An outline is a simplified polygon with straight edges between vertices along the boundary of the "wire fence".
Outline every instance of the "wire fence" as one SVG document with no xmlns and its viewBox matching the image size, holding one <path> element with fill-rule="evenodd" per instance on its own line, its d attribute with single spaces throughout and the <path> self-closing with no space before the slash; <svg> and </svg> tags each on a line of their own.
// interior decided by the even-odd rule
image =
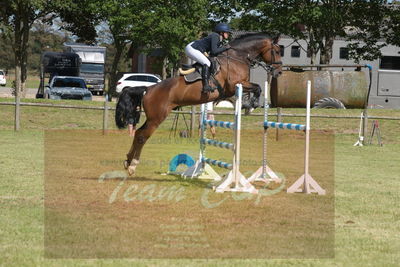
<svg viewBox="0 0 400 267">
<path fill-rule="evenodd" d="M 45 103 L 41 103 L 19 102 L 19 106 L 39 107 L 50 108 L 71 109 L 90 110 L 98 110 L 103 111 L 103 133 L 107 132 L 108 126 L 108 112 L 116 108 L 108 106 L 109 102 L 105 101 L 103 106 L 89 106 L 71 105 L 61 104 Z M 193 136 L 194 125 L 196 124 L 195 116 L 201 113 L 193 108 L 189 111 L 184 111 L 180 110 L 172 111 L 172 114 L 186 114 L 190 115 L 190 136 Z M 284 117 L 306 117 L 306 114 L 304 113 L 299 114 L 287 113 L 282 112 L 282 108 L 278 108 L 276 113 L 270 113 L 269 115 L 273 116 L 277 116 L 279 121 L 283 120 Z M 338 115 L 331 115 L 311 114 L 311 117 L 318 118 L 346 119 L 360 119 L 360 116 Z M 395 120 L 400 120 L 400 117 L 378 116 L 367 116 L 366 119 Z M 209 112 L 210 114 L 221 115 L 233 115 L 233 112 L 217 111 L 212 111 L 214 112 Z M 16 106 L 16 102 L 0 102 L 0 106 Z M 246 116 L 254 116 L 261 117 L 265 115 L 262 113 L 250 113 Z M 14 121 L 15 125 L 19 125 L 19 116 L 15 116 L 15 120 Z M 16 130 L 19 130 L 19 127 L 15 127 Z"/>
</svg>

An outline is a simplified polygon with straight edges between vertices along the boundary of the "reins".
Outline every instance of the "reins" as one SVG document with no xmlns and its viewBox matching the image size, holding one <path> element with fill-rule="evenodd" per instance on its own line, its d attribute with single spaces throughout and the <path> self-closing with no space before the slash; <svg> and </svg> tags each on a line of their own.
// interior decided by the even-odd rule
<svg viewBox="0 0 400 267">
<path fill-rule="evenodd" d="M 240 62 L 249 66 L 251 66 L 251 62 L 249 57 L 245 58 L 249 61 L 247 62 L 241 59 L 235 57 L 229 56 L 229 50 L 227 50 L 227 54 L 225 55 L 226 54 L 221 54 L 216 57 L 218 57 L 223 56 L 228 59 L 232 59 L 232 60 Z M 231 47 L 230 49 L 232 49 Z"/>
</svg>

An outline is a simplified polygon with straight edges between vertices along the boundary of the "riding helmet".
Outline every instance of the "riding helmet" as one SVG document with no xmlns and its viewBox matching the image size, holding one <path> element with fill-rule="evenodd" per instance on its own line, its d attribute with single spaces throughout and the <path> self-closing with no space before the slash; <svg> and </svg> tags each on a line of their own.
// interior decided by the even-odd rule
<svg viewBox="0 0 400 267">
<path fill-rule="evenodd" d="M 219 33 L 222 32 L 226 32 L 230 33 L 232 32 L 229 25 L 225 23 L 220 23 L 215 26 L 215 30 L 214 31 Z"/>
</svg>

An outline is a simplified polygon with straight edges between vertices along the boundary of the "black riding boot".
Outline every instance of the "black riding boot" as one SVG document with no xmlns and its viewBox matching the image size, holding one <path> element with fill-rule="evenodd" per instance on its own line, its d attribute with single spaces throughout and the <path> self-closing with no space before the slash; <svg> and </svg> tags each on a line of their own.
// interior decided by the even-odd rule
<svg viewBox="0 0 400 267">
<path fill-rule="evenodd" d="M 202 70 L 202 81 L 203 87 L 202 91 L 207 93 L 208 92 L 212 92 L 214 91 L 212 87 L 209 84 L 210 73 L 210 69 L 207 65 L 203 65 Z"/>
</svg>

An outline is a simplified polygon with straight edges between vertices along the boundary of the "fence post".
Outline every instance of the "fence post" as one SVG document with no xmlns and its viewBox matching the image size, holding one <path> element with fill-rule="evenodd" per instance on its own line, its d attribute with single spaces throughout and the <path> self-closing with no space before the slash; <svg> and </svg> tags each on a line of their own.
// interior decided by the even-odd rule
<svg viewBox="0 0 400 267">
<path fill-rule="evenodd" d="M 20 103 L 21 85 L 21 68 L 17 66 L 16 68 L 15 77 L 15 120 L 14 129 L 15 131 L 19 131 L 20 129 Z"/>
<path fill-rule="evenodd" d="M 195 134 L 194 132 L 196 127 L 195 125 L 196 121 L 196 108 L 193 104 L 191 108 L 191 115 L 190 132 L 190 137 L 193 138 Z"/>
<path fill-rule="evenodd" d="M 108 125 L 107 121 L 108 123 L 108 94 L 105 94 L 104 108 L 103 115 L 103 135 L 105 135 L 107 130 Z"/>
<path fill-rule="evenodd" d="M 15 100 L 15 120 L 14 129 L 15 131 L 19 131 L 20 129 L 20 97 L 19 93 L 16 93 Z M 17 88 L 16 91 L 18 90 Z"/>
</svg>

